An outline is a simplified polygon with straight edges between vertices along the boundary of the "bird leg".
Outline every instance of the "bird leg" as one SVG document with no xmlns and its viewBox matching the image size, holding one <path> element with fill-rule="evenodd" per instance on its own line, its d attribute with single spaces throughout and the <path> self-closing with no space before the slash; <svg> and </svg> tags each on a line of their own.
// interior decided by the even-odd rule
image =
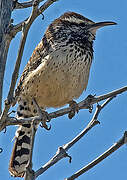
<svg viewBox="0 0 127 180">
<path fill-rule="evenodd" d="M 78 114 L 79 110 L 79 107 L 77 103 L 75 103 L 77 102 L 73 100 L 69 102 L 69 107 L 71 107 L 71 110 L 68 115 L 69 119 L 72 119 L 75 115 L 76 111 Z"/>
<path fill-rule="evenodd" d="M 47 122 L 51 121 L 50 120 L 50 118 L 47 112 L 41 109 L 37 103 L 35 98 L 33 98 L 33 103 L 35 104 L 37 111 L 37 112 L 40 117 L 44 117 L 42 118 L 43 120 L 40 125 L 40 126 L 45 128 L 46 130 L 50 130 L 51 128 L 51 124 L 49 128 L 46 123 Z"/>
<path fill-rule="evenodd" d="M 93 108 L 93 104 L 90 104 L 92 100 L 93 100 L 96 95 L 97 94 L 93 95 L 90 94 L 90 96 L 89 94 L 85 100 L 87 100 L 89 105 L 88 106 L 89 112 L 92 113 Z"/>
<path fill-rule="evenodd" d="M 44 118 L 45 119 L 41 122 L 40 127 L 42 127 L 43 129 L 43 126 L 46 130 L 50 130 L 51 129 L 51 125 L 48 127 L 46 123 L 47 122 L 51 121 L 50 120 L 50 118 L 47 112 L 43 110 L 41 110 L 42 115 Z"/>
<path fill-rule="evenodd" d="M 5 100 L 5 105 L 10 105 L 14 106 L 16 103 L 17 99 L 14 97 L 9 97 L 9 98 Z"/>
</svg>

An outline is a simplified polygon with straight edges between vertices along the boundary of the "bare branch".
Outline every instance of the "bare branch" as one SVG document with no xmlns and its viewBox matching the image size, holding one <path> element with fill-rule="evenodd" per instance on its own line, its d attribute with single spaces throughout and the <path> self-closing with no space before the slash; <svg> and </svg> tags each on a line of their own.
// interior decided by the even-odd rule
<svg viewBox="0 0 127 180">
<path fill-rule="evenodd" d="M 39 0 L 34 0 L 33 4 L 33 8 L 30 16 L 27 20 L 27 21 L 24 22 L 21 27 L 22 27 L 22 37 L 20 42 L 20 46 L 18 51 L 18 55 L 16 61 L 15 67 L 12 77 L 11 85 L 9 91 L 7 99 L 7 101 L 12 101 L 13 97 L 13 94 L 17 79 L 18 79 L 18 75 L 20 66 L 23 53 L 26 40 L 28 32 L 31 26 L 31 25 L 36 18 L 46 9 L 53 3 L 57 0 L 47 0 L 38 10 Z M 12 104 L 9 103 L 5 104 L 5 107 L 3 111 L 0 120 L 1 118 L 0 126 L 0 130 L 4 128 L 4 123 L 7 117 L 7 115 L 11 105 Z M 19 27 L 18 30 L 20 29 Z"/>
<path fill-rule="evenodd" d="M 79 109 L 79 110 L 82 109 L 89 109 L 90 105 L 92 105 L 108 98 L 114 97 L 118 95 L 119 94 L 123 93 L 123 92 L 127 91 L 127 86 L 123 87 L 119 89 L 113 91 L 106 94 L 95 97 L 92 97 L 92 98 L 88 96 L 87 98 L 82 101 L 78 103 Z M 54 118 L 61 116 L 62 116 L 69 113 L 71 110 L 71 109 L 69 106 L 68 108 L 64 108 L 49 114 L 49 115 L 51 119 Z"/>
<path fill-rule="evenodd" d="M 106 94 L 96 97 L 89 97 L 79 103 L 78 102 L 79 109 L 87 109 L 92 105 L 99 102 L 100 101 L 107 99 L 102 105 L 97 105 L 97 107 L 92 119 L 85 129 L 71 141 L 61 147 L 59 147 L 57 152 L 55 156 L 53 158 L 37 171 L 35 173 L 32 169 L 32 157 L 34 141 L 36 130 L 35 126 L 40 122 L 46 121 L 45 120 L 45 116 L 41 116 L 44 115 L 40 113 L 39 116 L 38 116 L 31 118 L 22 119 L 18 120 L 14 118 L 9 117 L 8 111 L 9 111 L 11 104 L 7 103 L 1 116 L 0 121 L 1 119 L 0 126 L 0 131 L 10 125 L 18 124 L 31 123 L 32 123 L 33 126 L 32 130 L 32 146 L 30 154 L 30 158 L 27 167 L 26 166 L 25 180 L 29 180 L 31 179 L 33 180 L 44 172 L 50 167 L 53 165 L 61 159 L 65 157 L 69 157 L 69 161 L 71 162 L 71 158 L 67 153 L 66 151 L 68 150 L 77 142 L 93 127 L 99 123 L 97 119 L 100 112 L 116 95 L 120 94 L 125 91 L 127 91 L 127 86 L 122 88 Z M 13 100 L 13 94 L 16 83 L 18 76 L 20 66 L 26 40 L 28 32 L 34 20 L 53 3 L 57 1 L 58 0 L 47 0 L 39 9 L 38 7 L 40 2 L 44 1 L 42 0 L 31 0 L 33 1 L 29 1 L 22 3 L 16 2 L 15 7 L 15 9 L 18 9 L 32 7 L 32 10 L 31 15 L 22 22 L 13 27 L 7 37 L 8 39 L 5 41 L 9 44 L 3 44 L 6 45 L 5 54 L 6 55 L 8 50 L 11 39 L 20 31 L 22 31 L 22 37 L 20 42 L 20 46 L 18 51 L 18 55 L 16 61 L 14 72 L 13 72 L 11 84 L 7 99 L 9 101 L 8 102 Z M 92 162 L 76 173 L 72 176 L 70 178 L 74 179 L 82 174 L 111 154 L 113 152 L 121 146 L 127 142 L 127 132 L 125 132 L 124 137 L 117 143 L 110 148 L 103 154 Z M 62 115 L 67 114 L 71 111 L 71 110 L 70 106 L 69 108 L 65 108 L 49 114 L 50 119 L 52 119 Z M 3 58 L 5 58 L 6 61 L 6 56 Z M 0 78 L 2 77 L 3 80 L 3 75 Z M 0 94 L 0 98 L 2 97 Z M 0 109 L 1 111 L 1 106 Z"/>
<path fill-rule="evenodd" d="M 57 1 L 59 0 L 47 0 L 38 10 L 35 14 L 33 21 L 41 14 L 52 4 Z M 14 26 L 12 26 L 14 27 L 10 29 L 10 35 L 13 37 L 19 32 L 22 30 L 22 26 L 25 22 L 26 24 L 26 20 L 27 21 L 29 17 L 25 19 L 25 20 Z M 40 1 L 38 0 L 40 3 L 41 0 Z"/>
<path fill-rule="evenodd" d="M 43 12 L 52 4 L 57 1 L 59 0 L 47 0 L 39 9 L 39 14 L 43 14 L 41 13 Z"/>
<path fill-rule="evenodd" d="M 118 149 L 123 145 L 127 143 L 127 132 L 126 130 L 122 138 L 117 142 L 113 145 L 106 151 L 101 155 L 94 160 L 90 163 L 81 169 L 77 172 L 71 176 L 65 179 L 66 180 L 73 180 L 80 176 L 93 167 L 97 164 L 99 163 L 107 157 Z"/>
<path fill-rule="evenodd" d="M 16 2 L 15 7 L 15 9 L 20 9 L 32 7 L 33 3 L 34 0 L 30 0 L 32 1 L 22 2 L 24 3 Z M 39 2 L 45 1 L 43 0 L 39 0 Z"/>
<path fill-rule="evenodd" d="M 116 90 L 103 95 L 95 97 L 89 99 L 89 97 L 88 97 L 84 100 L 78 103 L 79 108 L 80 110 L 83 109 L 88 109 L 91 104 L 94 104 L 99 102 L 107 98 L 108 96 L 109 98 L 101 105 L 101 109 L 102 108 L 110 102 L 113 98 L 117 96 L 117 94 L 123 93 L 123 92 L 127 91 L 127 87 L 124 87 Z M 3 125 L 0 129 L 0 131 L 4 129 L 6 126 L 15 125 L 20 125 L 30 123 L 33 121 L 33 118 L 37 123 L 45 121 L 45 116 L 39 117 L 41 116 L 39 116 L 28 118 L 21 119 L 17 120 L 17 119 L 13 117 L 8 117 L 7 115 L 5 123 Z M 71 109 L 69 106 L 68 108 L 64 108 L 54 112 L 49 113 L 48 115 L 50 120 L 64 115 L 69 113 L 71 110 Z M 99 110 L 98 111 L 99 113 Z"/>
<path fill-rule="evenodd" d="M 113 97 L 126 91 L 127 91 L 127 86 L 126 86 L 124 87 L 123 87 L 119 89 L 113 91 L 106 94 L 102 95 L 96 97 L 88 98 L 88 100 L 86 99 L 82 101 L 78 104 L 80 106 L 80 110 L 81 109 L 87 108 L 88 101 L 90 105 L 91 103 L 91 105 L 106 99 L 112 97 Z"/>
<path fill-rule="evenodd" d="M 100 112 L 113 98 L 111 97 L 110 99 L 106 100 L 106 101 L 102 106 L 98 105 L 97 106 L 97 107 L 92 119 L 84 130 L 80 133 L 72 140 L 66 144 L 61 147 L 58 148 L 58 151 L 57 151 L 55 156 L 43 166 L 35 172 L 35 178 L 36 178 L 43 173 L 49 168 L 59 161 L 60 160 L 65 157 L 69 157 L 71 162 L 71 157 L 65 152 L 67 151 L 77 142 L 93 127 L 99 123 L 99 120 L 98 122 L 97 118 Z"/>
<path fill-rule="evenodd" d="M 35 172 L 35 178 L 36 178 L 43 173 L 49 168 L 59 161 L 60 160 L 65 157 L 69 157 L 70 160 L 71 158 L 66 152 L 63 147 L 59 147 L 57 151 L 55 156 L 53 156 L 53 158 L 45 164 L 45 165 Z"/>
<path fill-rule="evenodd" d="M 11 39 L 10 38 L 7 32 L 10 22 L 12 9 L 12 1 L 8 0 L 4 1 L 0 0 L 0 115 L 2 111 L 2 100 L 3 82 L 5 70 L 6 63 L 8 51 Z"/>
<path fill-rule="evenodd" d="M 97 119 L 99 114 L 104 107 L 114 98 L 112 96 L 111 98 L 107 100 L 101 105 L 97 105 L 96 110 L 94 114 L 92 119 L 84 130 L 79 134 L 71 141 L 62 147 L 66 150 L 66 151 L 71 148 L 74 144 L 80 140 L 91 128 L 100 123 Z"/>
<path fill-rule="evenodd" d="M 22 32 L 22 37 L 20 42 L 20 46 L 19 48 L 17 57 L 14 71 L 12 77 L 11 85 L 9 91 L 7 99 L 8 99 L 8 100 L 13 98 L 13 94 L 17 79 L 18 79 L 18 74 L 21 62 L 22 57 L 25 44 L 27 35 L 31 24 L 31 17 L 32 17 L 34 13 L 34 9 L 32 12 L 32 13 L 26 24 L 24 24 Z M 7 117 L 7 114 L 11 105 L 12 104 L 7 103 L 6 105 L 5 103 L 5 107 L 3 112 L 1 116 L 1 123 L 3 123 L 4 122 L 6 117 Z M 34 6 L 33 10 L 34 8 L 35 8 Z"/>
</svg>

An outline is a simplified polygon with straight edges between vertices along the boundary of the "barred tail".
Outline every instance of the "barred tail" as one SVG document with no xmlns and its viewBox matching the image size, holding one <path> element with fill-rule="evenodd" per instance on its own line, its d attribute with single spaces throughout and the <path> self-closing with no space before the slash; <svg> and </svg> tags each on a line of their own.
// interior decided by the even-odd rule
<svg viewBox="0 0 127 180">
<path fill-rule="evenodd" d="M 19 127 L 16 132 L 15 142 L 14 145 L 10 161 L 9 166 L 9 170 L 11 175 L 15 177 L 23 177 L 25 173 L 25 169 L 27 164 L 29 160 L 31 147 L 32 142 L 32 125 L 30 124 L 26 124 L 19 126 Z M 22 118 L 29 117 L 33 116 L 29 113 L 31 112 L 30 108 L 29 108 L 27 103 L 22 100 L 22 101 L 19 102 L 19 105 L 17 111 L 17 118 Z"/>
<path fill-rule="evenodd" d="M 12 176 L 19 177 L 23 177 L 24 175 L 25 168 L 28 162 L 29 158 L 30 151 L 31 147 L 31 124 L 25 124 L 21 126 L 20 126 L 16 132 L 16 138 L 13 149 L 10 161 L 9 170 Z"/>
</svg>

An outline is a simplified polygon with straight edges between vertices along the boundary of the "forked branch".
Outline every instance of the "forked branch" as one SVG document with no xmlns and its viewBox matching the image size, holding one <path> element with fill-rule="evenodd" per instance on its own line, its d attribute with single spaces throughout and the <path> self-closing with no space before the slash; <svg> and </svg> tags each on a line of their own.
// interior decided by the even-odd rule
<svg viewBox="0 0 127 180">
<path fill-rule="evenodd" d="M 122 145 L 127 144 L 127 131 L 125 131 L 123 137 L 119 140 L 101 155 L 87 165 L 85 166 L 81 169 L 75 173 L 71 176 L 65 179 L 66 180 L 73 180 L 80 176 L 96 165 L 99 163 L 111 154 L 121 147 Z"/>
<path fill-rule="evenodd" d="M 18 119 L 9 117 L 8 112 L 10 108 L 11 104 L 12 103 L 6 103 L 3 112 L 0 118 L 0 131 L 10 125 L 20 125 L 26 123 L 33 123 L 33 126 L 32 147 L 30 155 L 30 159 L 26 168 L 25 180 L 31 179 L 35 179 L 36 178 L 43 173 L 50 167 L 52 166 L 60 160 L 65 157 L 69 157 L 69 162 L 71 162 L 71 158 L 67 153 L 68 150 L 77 142 L 87 133 L 90 132 L 88 131 L 100 122 L 97 119 L 99 114 L 104 107 L 117 95 L 122 93 L 123 92 L 127 91 L 127 86 L 124 87 L 114 91 L 97 97 L 93 97 L 91 96 L 87 98 L 79 103 L 78 102 L 79 109 L 89 109 L 90 106 L 103 100 L 107 100 L 101 105 L 97 105 L 97 107 L 92 119 L 85 129 L 72 140 L 66 144 L 61 147 L 59 147 L 57 152 L 55 156 L 48 162 L 42 167 L 35 172 L 32 171 L 32 155 L 34 140 L 36 129 L 34 128 L 34 124 L 41 122 L 45 122 L 46 121 L 45 117 L 39 116 L 36 117 L 17 120 Z M 28 32 L 34 20 L 52 4 L 58 0 L 47 0 L 39 9 L 39 3 L 43 1 L 44 0 L 31 0 L 33 1 L 29 1 L 22 3 L 17 2 L 19 1 L 15 1 L 15 9 L 25 8 L 32 7 L 32 11 L 29 17 L 27 17 L 24 21 L 13 27 L 10 31 L 10 37 L 9 44 L 12 38 L 20 31 L 22 31 L 22 35 L 18 52 L 18 56 L 17 56 L 15 68 L 12 77 L 12 79 L 10 88 L 6 102 L 12 101 L 13 103 L 13 95 L 16 83 L 18 76 L 20 66 L 26 40 Z M 124 144 L 127 143 L 127 132 L 125 132 L 124 137 L 116 143 L 103 154 L 86 166 L 67 179 L 67 180 L 74 179 L 78 177 L 82 174 L 87 171 L 105 158 Z M 60 110 L 53 112 L 49 114 L 50 119 L 51 119 L 68 114 L 71 110 L 70 106 L 69 108 L 64 108 Z"/>
<path fill-rule="evenodd" d="M 88 133 L 89 130 L 99 123 L 98 119 L 97 121 L 98 116 L 101 111 L 114 97 L 112 97 L 108 99 L 101 105 L 97 105 L 96 110 L 91 120 L 85 129 L 79 133 L 76 137 L 66 144 L 61 147 L 58 148 L 58 150 L 53 158 L 49 161 L 43 166 L 35 172 L 35 178 L 36 178 L 43 173 L 49 168 L 59 161 L 60 160 L 65 157 L 69 157 L 69 162 L 71 162 L 71 157 L 67 154 L 66 150 L 67 151 L 87 133 Z"/>
<path fill-rule="evenodd" d="M 124 87 L 123 87 L 114 91 L 108 93 L 103 95 L 90 97 L 89 96 L 85 99 L 82 101 L 78 103 L 79 110 L 84 109 L 89 109 L 90 106 L 103 100 L 106 100 L 107 98 L 106 104 L 103 104 L 104 107 L 108 102 L 110 100 L 115 97 L 119 94 L 124 92 L 127 91 L 127 86 L 126 86 Z M 0 131 L 6 127 L 7 126 L 14 125 L 18 125 L 30 123 L 34 120 L 39 123 L 40 122 L 45 121 L 45 117 L 41 117 L 41 119 L 39 116 L 28 118 L 21 119 L 17 120 L 17 119 L 13 117 L 8 117 L 7 115 L 6 120 L 3 126 L 0 130 Z M 54 112 L 49 113 L 48 115 L 50 120 L 51 120 L 64 115 L 69 113 L 71 110 L 71 109 L 69 106 L 68 108 L 64 108 Z"/>
<path fill-rule="evenodd" d="M 19 48 L 17 57 L 14 71 L 13 73 L 10 87 L 6 102 L 9 102 L 13 100 L 13 95 L 15 87 L 18 77 L 19 70 L 23 54 L 25 44 L 28 32 L 34 20 L 45 10 L 53 3 L 58 0 L 48 0 L 39 8 L 38 8 L 40 1 L 41 0 L 34 0 L 33 3 L 32 10 L 31 14 L 27 20 L 20 24 L 20 28 L 18 24 L 18 31 L 14 33 L 13 34 L 13 30 L 9 33 L 14 35 L 18 32 L 22 30 L 22 35 L 20 43 L 20 47 Z M 11 105 L 11 103 L 5 103 L 5 106 L 0 118 L 0 130 L 4 129 L 5 125 L 6 118 L 8 117 L 7 115 Z"/>
<path fill-rule="evenodd" d="M 22 9 L 32 7 L 34 0 L 28 1 L 21 3 L 15 0 L 14 3 L 14 9 Z M 40 2 L 44 0 L 39 0 L 39 2 Z"/>
</svg>

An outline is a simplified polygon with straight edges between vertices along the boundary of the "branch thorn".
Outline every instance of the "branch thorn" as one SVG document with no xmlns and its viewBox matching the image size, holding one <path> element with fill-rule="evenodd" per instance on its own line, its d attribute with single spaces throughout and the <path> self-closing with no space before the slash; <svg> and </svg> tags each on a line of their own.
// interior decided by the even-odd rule
<svg viewBox="0 0 127 180">
<path fill-rule="evenodd" d="M 43 13 L 41 13 L 42 17 L 42 19 L 43 21 L 45 17 Z"/>
<path fill-rule="evenodd" d="M 72 159 L 72 157 L 68 155 L 68 154 L 65 149 L 64 149 L 61 145 L 58 149 L 57 153 L 60 154 L 58 153 L 62 153 L 64 157 L 68 157 L 69 159 L 69 163 L 71 163 Z"/>
</svg>

